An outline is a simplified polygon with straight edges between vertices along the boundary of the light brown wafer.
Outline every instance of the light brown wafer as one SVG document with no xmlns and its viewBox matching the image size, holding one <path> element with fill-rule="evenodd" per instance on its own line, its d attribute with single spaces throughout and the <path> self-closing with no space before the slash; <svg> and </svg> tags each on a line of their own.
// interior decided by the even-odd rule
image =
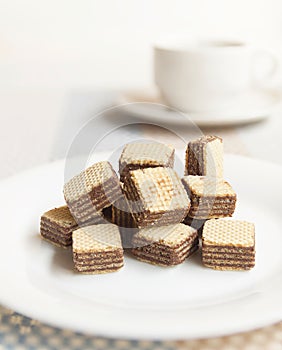
<svg viewBox="0 0 282 350">
<path fill-rule="evenodd" d="M 124 148 L 120 157 L 119 164 L 119 168 L 120 178 L 122 182 L 126 176 L 130 170 L 134 170 L 142 168 L 153 167 L 173 167 L 174 161 L 174 148 L 169 145 L 158 143 L 133 143 L 127 144 Z"/>
<path fill-rule="evenodd" d="M 155 168 L 149 168 L 130 171 L 129 176 L 126 177 L 124 184 L 124 191 L 126 195 L 134 217 L 138 227 L 146 227 L 152 225 L 167 225 L 181 222 L 186 216 L 190 207 L 190 201 L 186 192 L 176 172 L 170 168 L 157 167 Z"/>
<path fill-rule="evenodd" d="M 113 204 L 116 200 L 122 196 L 118 178 L 109 162 L 104 161 L 96 163 L 67 182 L 64 187 L 64 194 L 66 202 L 72 214 L 79 223 L 81 224 L 92 221 L 97 223 L 101 222 L 100 217 L 103 220 L 102 210 Z"/>
<path fill-rule="evenodd" d="M 46 212 L 41 216 L 40 225 L 40 233 L 43 238 L 53 244 L 57 246 L 63 247 L 67 247 L 72 244 L 72 232 L 77 228 L 77 224 L 70 212 L 67 206 L 63 206 L 61 207 L 52 209 Z"/>
<path fill-rule="evenodd" d="M 229 270 L 244 270 L 251 269 L 255 264 L 255 229 L 254 224 L 245 221 L 222 219 L 212 219 L 205 223 L 202 236 L 202 242 L 203 264 L 209 267 L 222 270 L 226 269 Z"/>
<path fill-rule="evenodd" d="M 99 225 L 94 225 L 81 228 L 73 232 L 73 259 L 76 270 L 83 273 L 103 273 L 116 271 L 123 266 L 123 251 L 119 231 L 117 226 L 113 224 L 103 224 Z"/>
<path fill-rule="evenodd" d="M 186 160 L 185 175 L 195 175 L 215 177 L 223 177 L 223 146 L 222 139 L 216 136 L 208 135 L 200 138 L 196 140 L 189 142 L 186 151 Z"/>
<path fill-rule="evenodd" d="M 254 224 L 246 221 L 235 220 L 229 219 L 220 219 L 216 220 L 214 219 L 206 222 L 204 226 L 203 235 L 203 242 L 205 245 L 220 246 L 226 246 L 250 248 L 254 246 L 255 242 L 255 231 Z"/>
<path fill-rule="evenodd" d="M 232 216 L 235 210 L 237 197 L 235 192 L 228 182 L 218 178 L 211 178 L 203 176 L 194 176 L 190 175 L 183 178 L 182 182 L 191 200 L 191 206 L 188 215 L 190 218 L 203 219 L 219 218 Z"/>
</svg>

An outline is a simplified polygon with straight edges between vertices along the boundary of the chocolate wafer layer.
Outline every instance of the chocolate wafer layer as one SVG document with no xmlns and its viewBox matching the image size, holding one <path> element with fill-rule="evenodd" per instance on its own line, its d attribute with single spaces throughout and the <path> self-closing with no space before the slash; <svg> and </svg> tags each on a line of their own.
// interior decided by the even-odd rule
<svg viewBox="0 0 282 350">
<path fill-rule="evenodd" d="M 204 136 L 196 140 L 189 142 L 186 151 L 186 160 L 185 175 L 194 175 L 214 177 L 223 177 L 223 146 L 222 139 L 216 136 L 207 135 L 209 136 Z"/>
<path fill-rule="evenodd" d="M 72 232 L 77 228 L 77 224 L 70 212 L 67 206 L 63 206 L 61 207 L 52 209 L 46 212 L 41 216 L 40 225 L 40 233 L 43 238 L 51 243 L 55 244 L 54 245 L 66 248 L 72 244 Z"/>
<path fill-rule="evenodd" d="M 78 223 L 82 224 L 86 222 L 100 223 L 105 221 L 102 211 L 107 207 L 111 206 L 112 204 L 122 196 L 118 178 L 109 162 L 99 162 L 88 168 L 65 184 L 64 189 L 64 194 L 66 202 L 73 216 L 74 216 Z"/>
<path fill-rule="evenodd" d="M 183 224 L 185 224 L 192 227 L 196 229 L 198 233 L 198 236 L 201 237 L 202 235 L 203 228 L 206 221 L 205 219 L 198 219 L 192 218 L 188 216 L 183 220 Z"/>
<path fill-rule="evenodd" d="M 220 218 L 232 216 L 235 210 L 237 197 L 235 192 L 228 182 L 217 178 L 210 178 L 202 176 L 194 176 L 191 175 L 183 177 L 182 182 L 191 200 L 191 206 L 188 215 L 191 218 L 204 220 L 214 218 Z"/>
<path fill-rule="evenodd" d="M 120 199 L 113 204 L 112 209 L 112 219 L 113 223 L 120 227 L 127 228 L 137 228 L 137 225 L 135 221 L 134 217 L 132 213 L 127 199 L 125 195 L 123 195 Z"/>
<path fill-rule="evenodd" d="M 123 266 L 123 251 L 119 231 L 117 226 L 113 224 L 102 224 L 98 225 L 87 226 L 79 229 L 73 232 L 73 258 L 75 269 L 82 273 L 104 273 L 116 271 Z"/>
<path fill-rule="evenodd" d="M 202 261 L 205 266 L 220 270 L 249 270 L 255 266 L 255 229 L 253 224 L 245 221 L 222 219 L 217 220 L 213 219 L 205 223 L 202 236 Z"/>
<path fill-rule="evenodd" d="M 122 245 L 124 249 L 132 247 L 132 240 L 133 236 L 137 231 L 137 226 L 136 222 L 132 213 L 127 199 L 124 193 L 121 198 L 113 204 L 112 209 L 112 222 L 118 226 L 121 235 Z M 123 186 L 121 183 L 121 189 Z"/>
<path fill-rule="evenodd" d="M 163 266 L 173 266 L 182 263 L 184 260 L 198 249 L 198 236 L 196 230 L 184 224 L 176 224 L 167 226 L 141 229 L 133 238 L 133 245 L 132 254 L 138 259 L 142 261 Z"/>
<path fill-rule="evenodd" d="M 125 178 L 129 173 L 129 171 L 133 170 L 142 169 L 150 167 L 173 167 L 174 161 L 174 150 L 171 146 L 159 143 L 132 143 L 126 145 L 123 150 L 119 162 L 119 166 L 120 180 L 123 182 Z"/>
<path fill-rule="evenodd" d="M 138 227 L 159 226 L 182 222 L 186 216 L 190 207 L 190 201 L 186 192 L 176 172 L 170 168 L 158 167 L 156 168 L 149 168 L 130 171 L 129 176 L 125 177 L 124 187 L 124 191 L 129 202 L 130 208 Z"/>
</svg>

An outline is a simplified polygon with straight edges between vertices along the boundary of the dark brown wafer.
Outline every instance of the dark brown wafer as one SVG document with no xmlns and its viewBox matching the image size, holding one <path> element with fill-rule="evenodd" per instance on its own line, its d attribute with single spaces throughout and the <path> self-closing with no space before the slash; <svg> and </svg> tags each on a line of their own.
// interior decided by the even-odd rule
<svg viewBox="0 0 282 350">
<path fill-rule="evenodd" d="M 63 206 L 61 207 L 52 209 L 46 212 L 41 216 L 40 225 L 40 231 L 41 237 L 53 244 L 65 248 L 72 244 L 72 232 L 77 228 L 77 224 L 70 212 L 67 206 Z"/>
<path fill-rule="evenodd" d="M 176 224 L 167 226 L 142 229 L 133 236 L 133 248 L 131 251 L 136 258 L 142 261 L 163 266 L 173 266 L 181 263 L 189 256 L 197 250 L 199 242 L 197 232 L 195 229 L 183 224 Z"/>
</svg>

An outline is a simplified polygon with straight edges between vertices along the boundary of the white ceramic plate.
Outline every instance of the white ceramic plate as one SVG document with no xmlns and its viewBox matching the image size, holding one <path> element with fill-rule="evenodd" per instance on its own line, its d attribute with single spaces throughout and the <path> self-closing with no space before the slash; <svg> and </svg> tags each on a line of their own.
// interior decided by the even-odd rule
<svg viewBox="0 0 282 350">
<path fill-rule="evenodd" d="M 226 272 L 216 271 L 201 266 L 200 252 L 176 268 L 162 268 L 139 262 L 126 256 L 124 268 L 118 272 L 106 275 L 79 275 L 72 271 L 71 252 L 56 248 L 41 240 L 38 234 L 40 213 L 63 203 L 62 188 L 63 184 L 64 162 L 60 161 L 36 168 L 1 182 L 0 187 L 1 228 L 0 239 L 0 302 L 5 305 L 21 313 L 52 325 L 92 334 L 121 338 L 142 339 L 186 339 L 218 336 L 253 329 L 280 320 L 282 313 L 281 295 L 282 291 L 282 280 L 281 189 L 282 167 L 237 156 L 226 156 L 226 177 L 232 184 L 238 194 L 238 204 L 235 217 L 251 221 L 256 224 L 257 244 L 257 260 L 255 269 L 247 272 Z M 96 154 L 95 160 L 107 159 L 110 154 Z"/>
<path fill-rule="evenodd" d="M 209 111 L 182 113 L 173 109 L 167 108 L 164 102 L 160 99 L 155 91 L 151 89 L 136 91 L 129 91 L 121 94 L 116 103 L 120 110 L 133 118 L 137 118 L 149 122 L 179 125 L 183 125 L 188 124 L 190 120 L 202 127 L 224 126 L 239 125 L 256 122 L 266 118 L 272 113 L 274 108 L 281 99 L 278 91 L 270 90 L 250 90 L 241 96 L 228 101 L 224 100 L 220 111 Z"/>
</svg>

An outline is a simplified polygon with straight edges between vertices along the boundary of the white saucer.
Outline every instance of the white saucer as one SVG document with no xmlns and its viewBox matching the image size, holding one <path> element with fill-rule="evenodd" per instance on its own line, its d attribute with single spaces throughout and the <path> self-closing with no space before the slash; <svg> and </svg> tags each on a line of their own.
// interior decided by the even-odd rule
<svg viewBox="0 0 282 350">
<path fill-rule="evenodd" d="M 281 95 L 276 90 L 249 90 L 246 94 L 227 102 L 223 100 L 224 106 L 220 111 L 210 111 L 182 113 L 165 105 L 161 100 L 156 91 L 148 89 L 124 92 L 120 95 L 116 103 L 121 111 L 135 118 L 145 121 L 178 125 L 185 125 L 188 121 L 192 121 L 199 126 L 223 126 L 238 125 L 256 122 L 263 119 L 267 118 L 272 112 L 277 103 L 281 100 Z"/>
</svg>

